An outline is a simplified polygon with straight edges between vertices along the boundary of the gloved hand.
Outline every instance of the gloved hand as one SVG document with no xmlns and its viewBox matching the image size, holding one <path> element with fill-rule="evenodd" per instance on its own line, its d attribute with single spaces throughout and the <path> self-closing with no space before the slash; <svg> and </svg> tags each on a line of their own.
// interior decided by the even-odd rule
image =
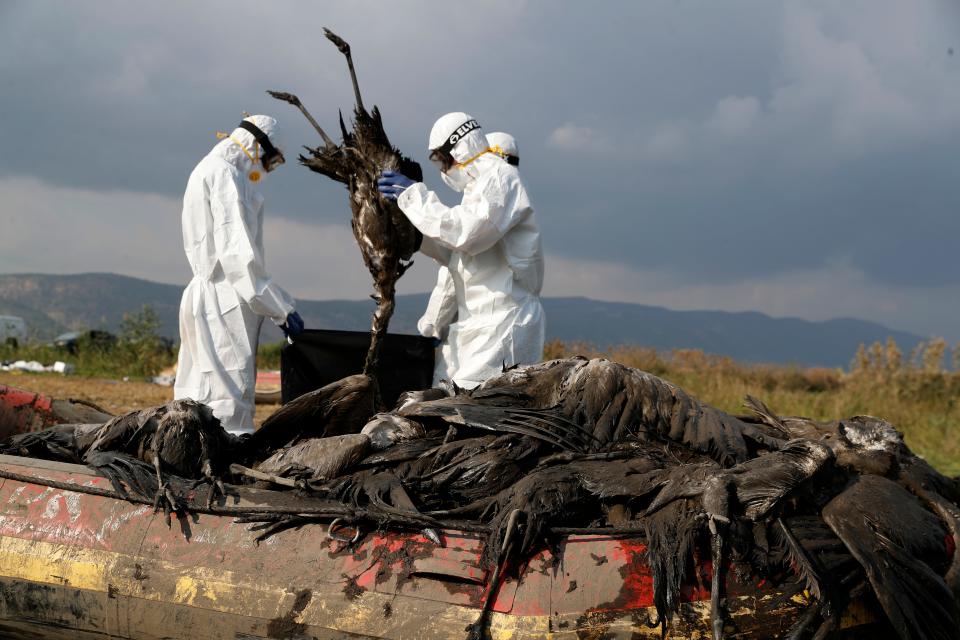
<svg viewBox="0 0 960 640">
<path fill-rule="evenodd" d="M 396 200 L 402 192 L 416 182 L 400 173 L 388 170 L 383 170 L 380 177 L 377 182 L 379 191 L 386 199 Z"/>
<path fill-rule="evenodd" d="M 439 338 L 435 337 L 431 339 L 431 343 L 434 349 L 435 348 L 440 347 L 443 343 L 443 341 Z"/>
<path fill-rule="evenodd" d="M 295 337 L 303 331 L 304 327 L 304 321 L 297 311 L 293 311 L 287 316 L 285 324 L 280 325 L 280 328 L 286 337 L 291 338 Z"/>
</svg>

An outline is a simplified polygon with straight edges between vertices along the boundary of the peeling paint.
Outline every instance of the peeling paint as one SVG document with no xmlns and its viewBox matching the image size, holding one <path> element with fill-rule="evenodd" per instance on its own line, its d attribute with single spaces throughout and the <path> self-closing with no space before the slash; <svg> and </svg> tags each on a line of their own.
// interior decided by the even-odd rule
<svg viewBox="0 0 960 640">
<path fill-rule="evenodd" d="M 8 585 L 30 585 L 30 593 L 53 606 L 67 607 L 80 591 L 103 601 L 84 614 L 83 624 L 105 630 L 107 611 L 124 625 L 122 633 L 110 627 L 112 637 L 158 637 L 140 633 L 138 625 L 154 624 L 171 638 L 265 636 L 290 628 L 305 636 L 328 636 L 330 631 L 360 636 L 442 638 L 461 635 L 465 626 L 475 621 L 486 577 L 476 564 L 481 542 L 476 536 L 446 531 L 447 548 L 437 547 L 418 534 L 394 532 L 370 533 L 352 549 L 334 552 L 318 526 L 285 531 L 271 538 L 271 544 L 254 545 L 256 533 L 231 518 L 202 515 L 188 521 L 193 535 L 188 542 L 177 526 L 168 528 L 149 506 L 77 493 L 6 482 L 0 489 L 0 592 Z M 490 626 L 491 638 L 600 637 L 609 632 L 626 637 L 656 637 L 660 631 L 643 628 L 656 617 L 648 597 L 642 542 L 596 536 L 575 536 L 562 545 L 563 571 L 537 571 L 559 562 L 548 550 L 535 555 L 524 573 L 505 582 L 495 602 Z M 700 637 L 709 630 L 709 610 L 704 591 L 694 584 L 683 589 L 684 602 L 671 638 Z M 770 607 L 770 597 L 742 591 L 757 588 L 749 584 L 738 592 L 731 590 L 729 603 L 734 623 L 757 607 Z M 23 615 L 22 602 L 0 598 L 0 624 Z M 787 620 L 809 602 L 788 602 L 782 609 Z M 344 585 L 355 584 L 349 601 L 344 594 Z"/>
</svg>

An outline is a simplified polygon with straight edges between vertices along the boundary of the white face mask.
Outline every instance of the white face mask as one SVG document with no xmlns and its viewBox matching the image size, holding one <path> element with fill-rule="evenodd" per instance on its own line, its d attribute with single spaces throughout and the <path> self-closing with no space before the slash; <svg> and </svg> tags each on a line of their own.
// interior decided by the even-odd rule
<svg viewBox="0 0 960 640">
<path fill-rule="evenodd" d="M 458 166 L 454 166 L 447 172 L 441 172 L 441 177 L 446 185 L 455 191 L 459 192 L 463 192 L 466 186 L 468 185 L 472 178 L 465 169 Z"/>
</svg>

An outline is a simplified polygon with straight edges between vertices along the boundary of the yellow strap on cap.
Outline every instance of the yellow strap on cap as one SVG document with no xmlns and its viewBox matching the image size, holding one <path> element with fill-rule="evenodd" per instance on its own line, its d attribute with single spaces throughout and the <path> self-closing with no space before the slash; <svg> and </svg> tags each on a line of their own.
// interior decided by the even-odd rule
<svg viewBox="0 0 960 640">
<path fill-rule="evenodd" d="M 455 164 L 456 166 L 462 169 L 466 167 L 473 162 L 483 155 L 490 152 L 497 153 L 494 148 L 489 148 L 488 148 L 463 162 Z"/>
</svg>

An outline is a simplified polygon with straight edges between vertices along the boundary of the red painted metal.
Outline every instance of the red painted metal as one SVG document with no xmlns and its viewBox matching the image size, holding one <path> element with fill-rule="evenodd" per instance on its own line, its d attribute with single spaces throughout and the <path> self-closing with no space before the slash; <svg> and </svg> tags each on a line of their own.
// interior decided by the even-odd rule
<svg viewBox="0 0 960 640">
<path fill-rule="evenodd" d="M 41 429 L 59 423 L 52 411 L 53 400 L 46 396 L 4 385 L 0 385 L 0 440 L 14 434 Z"/>
<path fill-rule="evenodd" d="M 0 441 L 15 434 L 44 429 L 58 424 L 69 423 L 101 423 L 106 421 L 112 416 L 80 401 L 53 399 L 45 395 L 0 384 Z"/>
<path fill-rule="evenodd" d="M 273 370 L 261 371 L 257 370 L 256 383 L 257 387 L 272 388 L 274 387 L 279 388 L 281 384 L 281 375 L 280 371 L 271 371 Z"/>
<path fill-rule="evenodd" d="M 460 637 L 463 626 L 453 611 L 479 611 L 487 588 L 487 574 L 480 566 L 482 540 L 475 535 L 446 530 L 441 548 L 415 532 L 368 532 L 354 547 L 327 537 L 325 524 L 282 531 L 259 545 L 253 541 L 257 533 L 230 517 L 199 515 L 175 521 L 170 529 L 152 508 L 115 499 L 52 489 L 36 484 L 4 480 L 0 486 L 0 540 L 22 540 L 57 546 L 66 554 L 85 552 L 120 558 L 94 612 L 103 610 L 124 624 L 116 637 L 142 637 L 135 630 L 160 624 L 165 616 L 182 616 L 185 597 L 193 620 L 243 612 L 239 619 L 253 637 L 261 637 L 251 630 L 258 625 L 278 624 L 277 607 L 290 609 L 291 604 L 278 604 L 276 593 L 292 598 L 308 589 L 315 606 L 302 615 L 313 626 L 378 637 Z M 521 625 L 547 620 L 554 631 L 575 633 L 590 629 L 628 630 L 655 623 L 653 582 L 643 539 L 578 534 L 561 541 L 556 556 L 549 550 L 538 551 L 519 571 L 509 571 L 492 608 Z M 797 604 L 764 605 L 764 596 L 776 595 L 776 586 L 749 578 L 738 583 L 730 571 L 726 586 L 728 600 L 749 596 L 738 618 L 743 637 L 756 637 L 756 624 L 786 628 L 804 606 Z M 109 483 L 82 467 L 1 456 L 0 468 L 93 487 L 109 487 Z M 710 562 L 700 562 L 682 589 L 682 601 L 692 604 L 709 600 Z M 237 488 L 245 504 L 267 504 L 291 499 L 290 494 Z M 417 635 L 423 615 L 459 627 Z M 168 637 L 214 637 L 182 635 L 191 629 L 185 627 Z M 368 611 L 354 619 L 343 612 L 355 609 Z M 393 608 L 393 616 L 381 611 L 386 602 Z M 700 625 L 690 617 L 676 624 Z M 108 613 L 123 605 L 125 614 Z M 372 615 L 380 622 L 366 628 Z M 63 623 L 51 612 L 51 624 Z M 767 611 L 743 613 L 749 607 Z M 219 599 L 207 599 L 217 589 Z"/>
</svg>

